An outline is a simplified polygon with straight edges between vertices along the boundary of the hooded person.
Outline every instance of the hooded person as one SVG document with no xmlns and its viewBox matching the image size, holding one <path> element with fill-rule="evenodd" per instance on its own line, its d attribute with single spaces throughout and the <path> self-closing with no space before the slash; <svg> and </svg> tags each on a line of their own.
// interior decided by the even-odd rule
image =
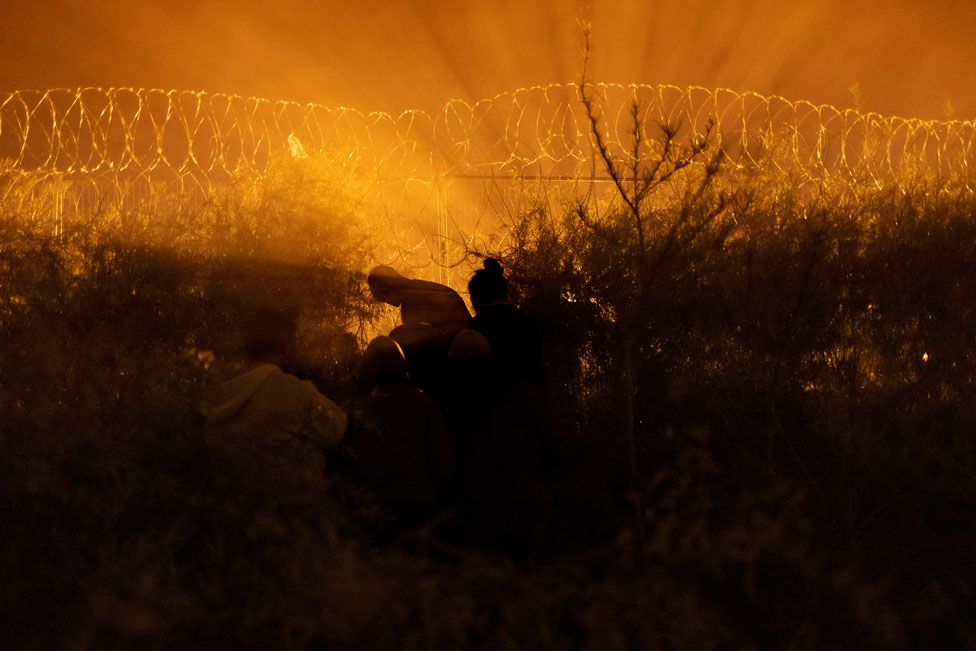
<svg viewBox="0 0 976 651">
<path fill-rule="evenodd" d="M 485 258 L 482 269 L 477 270 L 469 281 L 468 288 L 475 315 L 469 322 L 469 328 L 479 332 L 487 339 L 491 348 L 494 363 L 500 373 L 529 381 L 543 391 L 546 386 L 545 374 L 542 359 L 542 343 L 538 328 L 534 320 L 508 299 L 508 284 L 500 263 L 492 258 Z"/>
<path fill-rule="evenodd" d="M 222 461 L 227 462 L 244 480 L 277 488 L 288 485 L 301 489 L 324 485 L 325 451 L 336 446 L 343 437 L 347 423 L 346 413 L 332 401 L 320 393 L 312 383 L 285 372 L 280 368 L 295 333 L 296 312 L 261 308 L 250 315 L 244 338 L 248 361 L 240 371 L 228 379 L 205 388 L 201 411 L 206 420 L 208 443 Z"/>
<path fill-rule="evenodd" d="M 456 461 L 452 444 L 440 412 L 431 398 L 408 381 L 406 361 L 399 345 L 391 337 L 381 336 L 371 341 L 364 354 L 359 374 L 362 397 L 353 404 L 353 424 L 346 442 L 345 477 L 368 488 L 390 511 L 394 520 L 393 528 L 401 530 L 420 525 L 436 513 L 447 498 L 450 484 L 454 476 Z"/>
<path fill-rule="evenodd" d="M 455 335 L 467 326 L 470 314 L 462 298 L 456 291 L 442 284 L 424 280 L 407 278 L 390 266 L 377 266 L 368 273 L 367 281 L 374 299 L 400 308 L 402 324 L 389 333 L 403 349 L 411 376 L 418 385 L 436 396 L 440 391 L 439 382 L 443 376 L 448 346 Z"/>
<path fill-rule="evenodd" d="M 425 324 L 449 331 L 451 338 L 467 325 L 470 314 L 461 296 L 451 288 L 435 282 L 405 277 L 392 267 L 382 265 L 373 268 L 366 278 L 373 296 L 377 300 L 400 308 L 403 325 Z"/>
</svg>

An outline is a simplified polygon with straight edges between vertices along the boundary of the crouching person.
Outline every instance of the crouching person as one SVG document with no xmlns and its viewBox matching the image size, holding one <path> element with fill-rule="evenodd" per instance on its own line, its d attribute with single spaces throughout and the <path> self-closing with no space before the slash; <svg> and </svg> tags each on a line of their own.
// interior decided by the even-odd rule
<svg viewBox="0 0 976 651">
<path fill-rule="evenodd" d="M 439 511 L 445 502 L 456 464 L 452 444 L 440 412 L 432 399 L 409 382 L 405 358 L 399 345 L 391 337 L 381 336 L 373 340 L 366 349 L 360 371 L 361 397 L 355 401 L 352 411 L 352 424 L 345 445 L 343 477 L 365 487 L 377 497 L 390 513 L 392 522 L 378 534 L 381 539 L 423 524 Z"/>
<path fill-rule="evenodd" d="M 285 372 L 281 368 L 296 333 L 297 312 L 262 309 L 250 316 L 244 335 L 247 363 L 229 378 L 206 388 L 201 410 L 206 419 L 208 444 L 225 467 L 239 479 L 247 490 L 261 490 L 282 496 L 305 494 L 325 487 L 325 451 L 336 446 L 344 436 L 347 423 L 345 412 L 317 390 L 313 384 Z"/>
</svg>

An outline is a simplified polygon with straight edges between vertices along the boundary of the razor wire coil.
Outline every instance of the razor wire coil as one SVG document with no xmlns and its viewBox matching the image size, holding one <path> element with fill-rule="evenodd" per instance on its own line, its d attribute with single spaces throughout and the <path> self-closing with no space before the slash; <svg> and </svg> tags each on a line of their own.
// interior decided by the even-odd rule
<svg viewBox="0 0 976 651">
<path fill-rule="evenodd" d="M 438 112 L 408 111 L 394 114 L 196 91 L 98 88 L 15 91 L 0 95 L 0 171 L 77 176 L 136 174 L 169 179 L 190 178 L 203 186 L 238 173 L 262 174 L 270 158 L 281 152 L 309 152 L 331 147 L 346 147 L 359 164 L 381 178 L 414 179 L 460 176 L 505 176 L 576 177 L 592 174 L 592 134 L 575 85 L 558 84 L 521 89 L 475 102 L 451 100 Z M 976 122 L 940 121 L 893 117 L 749 92 L 693 87 L 601 84 L 591 87 L 600 108 L 609 143 L 625 158 L 631 122 L 630 105 L 638 102 L 642 127 L 650 132 L 656 124 L 680 125 L 690 136 L 701 135 L 710 120 L 715 126 L 715 138 L 734 167 L 769 165 L 795 170 L 805 177 L 851 184 L 866 179 L 897 185 L 909 172 L 923 171 L 940 180 L 971 180 L 976 144 Z"/>
</svg>

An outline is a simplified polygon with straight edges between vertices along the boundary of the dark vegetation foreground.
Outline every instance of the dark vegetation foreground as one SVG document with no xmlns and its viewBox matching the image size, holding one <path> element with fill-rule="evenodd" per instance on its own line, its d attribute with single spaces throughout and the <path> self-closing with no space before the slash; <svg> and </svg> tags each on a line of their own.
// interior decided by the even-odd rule
<svg viewBox="0 0 976 651">
<path fill-rule="evenodd" d="M 529 565 L 451 547 L 424 529 L 387 547 L 370 546 L 359 533 L 381 516 L 370 497 L 333 482 L 328 494 L 267 493 L 230 476 L 205 447 L 198 407 L 202 386 L 238 353 L 234 323 L 255 302 L 288 301 L 304 308 L 292 371 L 313 381 L 340 404 L 349 397 L 362 343 L 352 333 L 375 316 L 363 278 L 343 269 L 362 269 L 361 247 L 332 233 L 301 232 L 329 250 L 281 262 L 258 243 L 223 253 L 83 230 L 52 239 L 14 214 L 0 222 L 0 640 L 2 648 L 534 648 L 649 649 L 764 648 L 974 648 L 976 639 L 971 610 L 976 594 L 976 201 L 970 193 L 880 191 L 848 200 L 802 199 L 755 183 L 758 190 L 706 188 L 657 203 L 638 239 L 625 210 L 528 210 L 511 223 L 511 249 L 499 251 L 518 301 L 542 327 L 560 460 L 544 557 Z"/>
</svg>

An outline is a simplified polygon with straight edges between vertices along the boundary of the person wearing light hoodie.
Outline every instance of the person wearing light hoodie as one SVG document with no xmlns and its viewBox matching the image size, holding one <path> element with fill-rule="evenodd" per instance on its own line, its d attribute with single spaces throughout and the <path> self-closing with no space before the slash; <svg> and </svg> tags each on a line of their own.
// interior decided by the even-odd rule
<svg viewBox="0 0 976 651">
<path fill-rule="evenodd" d="M 248 331 L 244 338 L 248 361 L 238 374 L 224 381 L 205 388 L 201 411 L 206 419 L 208 445 L 243 481 L 278 488 L 289 486 L 304 489 L 324 486 L 325 451 L 336 446 L 343 438 L 347 423 L 346 413 L 331 400 L 320 393 L 312 383 L 284 372 L 281 367 L 295 334 L 297 313 L 264 308 L 257 310 L 247 322 Z"/>
</svg>

